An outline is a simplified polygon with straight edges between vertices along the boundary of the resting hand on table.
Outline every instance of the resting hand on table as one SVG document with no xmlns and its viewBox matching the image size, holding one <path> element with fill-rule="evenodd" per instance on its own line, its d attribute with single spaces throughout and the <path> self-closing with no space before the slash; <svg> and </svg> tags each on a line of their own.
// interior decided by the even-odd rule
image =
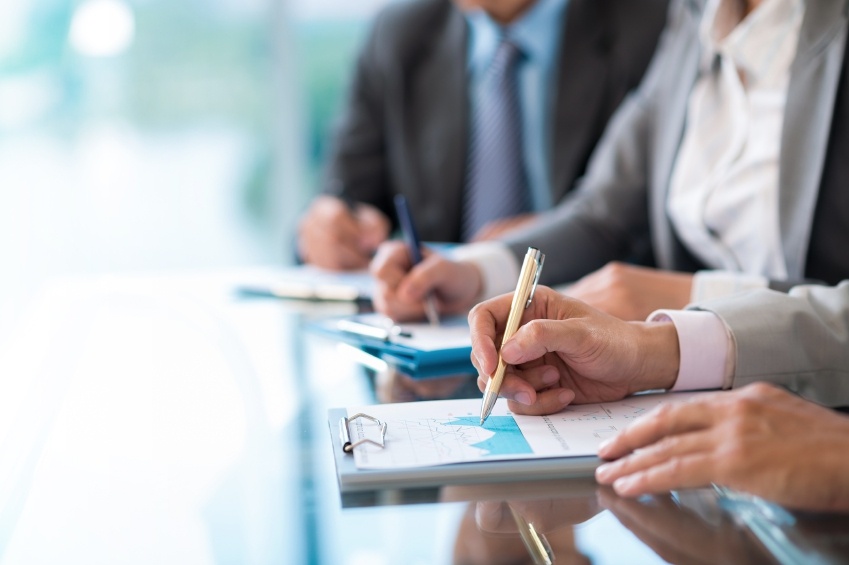
<svg viewBox="0 0 849 565">
<path fill-rule="evenodd" d="M 597 492 L 598 504 L 613 514 L 619 522 L 668 563 L 681 563 L 713 565 L 719 563 L 759 563 L 765 560 L 757 542 L 743 529 L 735 525 L 733 517 L 723 515 L 720 520 L 707 520 L 679 497 L 677 501 L 669 494 L 634 499 L 617 496 L 610 487 L 600 487 Z"/>
<path fill-rule="evenodd" d="M 849 510 L 849 418 L 809 402 L 771 385 L 759 383 L 730 392 L 722 392 L 681 405 L 664 405 L 639 419 L 599 449 L 599 457 L 617 460 L 597 468 L 596 477 L 601 484 L 612 484 L 619 495 L 630 496 L 717 484 L 759 496 L 790 507 L 808 510 Z"/>
<path fill-rule="evenodd" d="M 300 221 L 298 233 L 298 249 L 300 255 L 306 263 L 329 269 L 340 270 L 362 269 L 367 267 L 378 246 L 387 239 L 391 225 L 389 220 L 379 209 L 367 204 L 358 203 L 353 211 L 344 201 L 338 198 L 324 195 L 317 197 Z"/>
<path fill-rule="evenodd" d="M 607 313 L 625 320 L 643 321 L 654 311 L 661 308 L 682 309 L 689 303 L 693 278 L 693 274 L 667 271 L 637 266 L 619 262 L 611 262 L 602 268 L 582 278 L 568 288 L 565 293 Z"/>
<path fill-rule="evenodd" d="M 571 403 L 587 403 L 616 400 L 638 391 L 671 387 L 676 380 L 679 362 L 677 334 L 672 323 L 642 323 L 626 322 L 601 312 L 577 300 L 566 297 L 547 287 L 538 287 L 528 310 L 524 310 L 523 323 L 515 335 L 502 346 L 501 355 L 509 366 L 499 393 L 509 399 L 509 410 L 522 414 L 546 414 L 558 412 Z M 496 344 L 500 343 L 512 300 L 512 293 L 480 303 L 469 315 L 472 341 L 472 361 L 480 373 L 478 384 L 481 391 L 486 387 L 486 377 L 494 374 L 498 359 Z"/>
<path fill-rule="evenodd" d="M 423 261 L 412 267 L 407 246 L 401 241 L 389 241 L 380 246 L 370 268 L 376 282 L 376 286 L 373 301 L 376 310 L 396 321 L 406 321 L 424 318 L 424 299 L 431 293 L 435 301 L 439 313 L 454 314 L 466 312 L 474 303 L 482 288 L 481 272 L 472 263 L 451 261 L 425 249 Z"/>
</svg>

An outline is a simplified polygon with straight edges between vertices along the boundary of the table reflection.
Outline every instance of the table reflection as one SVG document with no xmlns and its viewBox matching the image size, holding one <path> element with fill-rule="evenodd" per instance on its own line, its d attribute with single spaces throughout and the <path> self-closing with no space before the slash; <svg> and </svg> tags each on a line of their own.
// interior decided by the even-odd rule
<svg viewBox="0 0 849 565">
<path fill-rule="evenodd" d="M 386 370 L 380 371 L 375 374 L 375 393 L 377 400 L 381 403 L 390 403 L 462 398 L 470 398 L 482 396 L 477 387 L 476 381 L 477 375 L 467 374 L 448 375 L 436 377 L 422 378 L 414 378 L 389 366 Z"/>
<path fill-rule="evenodd" d="M 218 276 L 108 278 L 64 282 L 43 295 L 13 347 L 0 355 L 0 386 L 0 478 L 0 565 L 47 563 L 299 563 L 339 565 L 517 563 L 715 563 L 770 563 L 767 550 L 791 557 L 782 562 L 846 563 L 849 517 L 795 514 L 779 526 L 756 528 L 757 522 L 739 518 L 759 509 L 740 499 L 731 504 L 712 489 L 625 500 L 588 478 L 339 494 L 327 414 L 330 408 L 428 398 L 480 397 L 473 375 L 417 380 L 399 373 L 371 374 L 336 352 L 336 344 L 303 331 L 308 320 L 331 313 L 320 305 L 233 300 L 234 282 L 250 280 L 246 273 Z"/>
</svg>

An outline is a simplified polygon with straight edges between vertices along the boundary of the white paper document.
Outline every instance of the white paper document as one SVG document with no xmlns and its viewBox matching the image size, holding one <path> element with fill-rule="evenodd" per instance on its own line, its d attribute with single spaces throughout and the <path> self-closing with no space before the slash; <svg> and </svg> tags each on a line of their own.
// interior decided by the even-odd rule
<svg viewBox="0 0 849 565">
<path fill-rule="evenodd" d="M 568 406 L 564 411 L 548 416 L 523 416 L 510 413 L 505 399 L 499 399 L 484 426 L 479 426 L 481 399 L 446 400 L 378 405 L 346 409 L 348 416 L 363 412 L 387 424 L 384 449 L 367 443 L 354 448 L 355 463 L 358 469 L 384 469 L 420 467 L 472 462 L 587 456 L 595 455 L 601 442 L 611 437 L 634 420 L 662 403 L 691 401 L 705 392 L 637 395 L 617 402 Z M 379 434 L 379 426 L 360 417 L 349 424 L 350 440 L 355 442 L 365 437 L 376 438 Z"/>
<path fill-rule="evenodd" d="M 367 270 L 339 272 L 322 269 L 308 264 L 295 267 L 276 270 L 239 285 L 242 293 L 248 295 L 256 295 L 295 299 L 326 301 L 350 301 L 370 299 L 374 292 L 374 279 Z"/>
</svg>

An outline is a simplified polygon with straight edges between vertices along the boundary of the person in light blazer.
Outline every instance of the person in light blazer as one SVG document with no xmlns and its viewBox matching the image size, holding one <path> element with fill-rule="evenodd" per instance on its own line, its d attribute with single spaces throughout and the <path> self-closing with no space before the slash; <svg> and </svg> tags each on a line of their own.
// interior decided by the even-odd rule
<svg viewBox="0 0 849 565">
<path fill-rule="evenodd" d="M 390 243 L 380 249 L 371 268 L 378 278 L 377 308 L 398 320 L 421 316 L 421 298 L 432 292 L 442 312 L 461 312 L 484 298 L 512 290 L 527 246 L 536 246 L 548 255 L 540 282 L 550 285 L 578 281 L 567 292 L 621 318 L 639 320 L 658 308 L 681 308 L 688 303 L 759 287 L 783 290 L 805 281 L 833 284 L 849 277 L 849 158 L 849 58 L 847 54 L 847 0 L 674 0 L 659 48 L 640 87 L 616 112 L 592 158 L 587 173 L 565 200 L 529 227 L 503 236 L 498 242 L 463 246 L 449 259 L 433 253 L 412 270 L 402 248 Z M 645 267 L 618 262 L 635 256 L 647 241 L 649 253 L 642 257 Z"/>
</svg>

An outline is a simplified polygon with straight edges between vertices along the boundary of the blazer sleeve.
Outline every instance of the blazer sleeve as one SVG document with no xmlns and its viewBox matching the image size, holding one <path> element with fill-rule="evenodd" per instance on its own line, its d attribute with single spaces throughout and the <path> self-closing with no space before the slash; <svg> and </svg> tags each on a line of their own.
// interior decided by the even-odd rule
<svg viewBox="0 0 849 565">
<path fill-rule="evenodd" d="M 807 285 L 794 288 L 788 294 L 762 289 L 694 305 L 694 308 L 714 312 L 725 322 L 736 345 L 736 367 L 732 386 L 738 387 L 756 381 L 770 381 L 784 386 L 818 403 L 833 406 L 849 406 L 849 281 L 845 281 L 834 287 Z"/>
<path fill-rule="evenodd" d="M 322 193 L 341 197 L 349 201 L 368 203 L 377 207 L 392 218 L 387 153 L 384 121 L 386 57 L 394 51 L 386 42 L 387 13 L 383 13 L 377 17 L 367 40 L 358 57 L 340 121 L 335 131 L 322 182 Z"/>
<path fill-rule="evenodd" d="M 552 210 L 544 214 L 527 228 L 510 233 L 503 239 L 519 261 L 529 245 L 535 246 L 551 255 L 542 274 L 540 283 L 551 285 L 571 282 L 599 268 L 611 260 L 627 259 L 636 246 L 649 238 L 649 190 L 653 129 L 655 118 L 657 93 L 668 87 L 670 61 L 674 59 L 677 34 L 682 32 L 673 7 L 667 26 L 660 39 L 658 49 L 639 88 L 628 96 L 612 117 L 589 162 L 587 172 L 572 191 Z"/>
</svg>

